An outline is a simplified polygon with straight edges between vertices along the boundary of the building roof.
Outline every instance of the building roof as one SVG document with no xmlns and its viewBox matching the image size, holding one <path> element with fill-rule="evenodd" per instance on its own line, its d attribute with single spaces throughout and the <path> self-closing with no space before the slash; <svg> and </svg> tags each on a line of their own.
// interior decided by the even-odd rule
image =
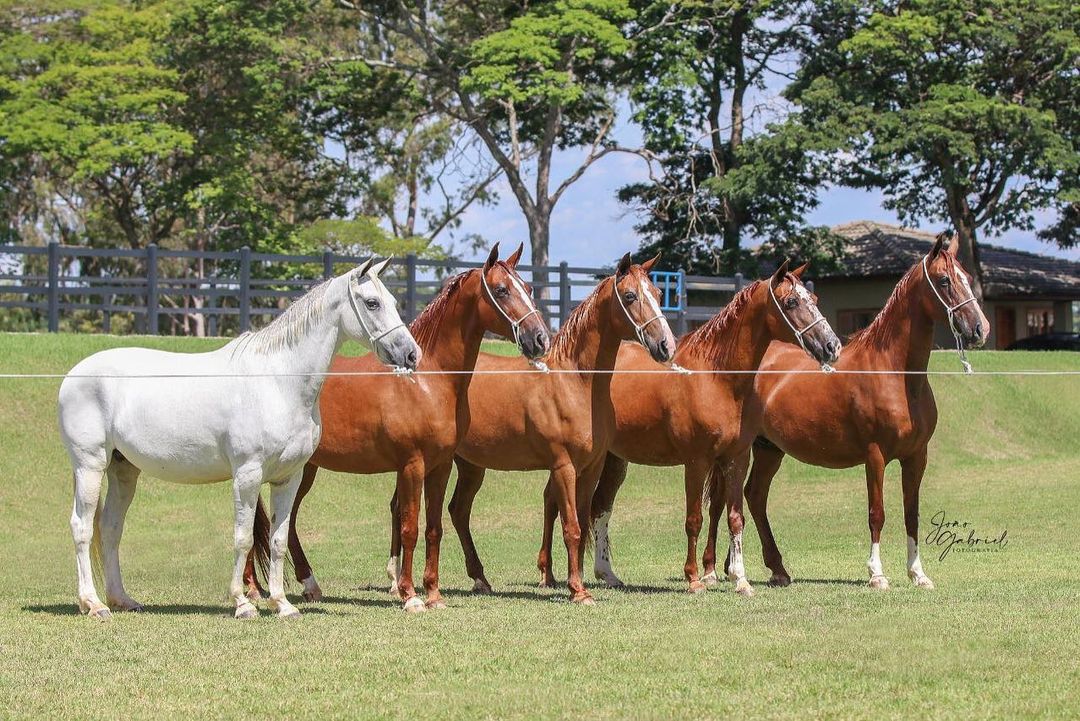
<svg viewBox="0 0 1080 721">
<path fill-rule="evenodd" d="M 979 249 L 985 295 L 989 298 L 1016 298 L 1029 297 L 1067 299 L 1080 299 L 1080 262 L 986 244 L 979 242 Z M 823 277 L 841 278 L 860 277 L 899 277 L 925 254 L 936 238 L 936 234 L 870 221 L 857 221 L 833 227 L 833 232 L 847 239 L 840 270 L 823 274 Z"/>
</svg>

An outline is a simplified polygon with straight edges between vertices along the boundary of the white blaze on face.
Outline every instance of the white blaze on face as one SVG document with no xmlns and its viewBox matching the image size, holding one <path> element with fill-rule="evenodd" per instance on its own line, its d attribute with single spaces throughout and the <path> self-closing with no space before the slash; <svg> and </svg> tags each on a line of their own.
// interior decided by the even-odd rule
<svg viewBox="0 0 1080 721">
<path fill-rule="evenodd" d="M 522 301 L 527 309 L 532 310 L 533 306 L 533 303 L 523 284 L 517 276 L 513 273 L 508 273 L 513 289 L 520 295 Z"/>
<path fill-rule="evenodd" d="M 649 315 L 645 322 L 647 322 L 661 315 L 662 311 L 656 299 L 649 290 L 647 282 L 643 279 L 639 282 L 640 294 L 649 309 Z"/>
<path fill-rule="evenodd" d="M 812 316 L 812 320 L 816 322 L 823 317 L 817 306 L 813 301 L 813 297 L 805 286 L 798 284 L 794 284 L 794 292 L 798 298 L 804 301 Z"/>
</svg>

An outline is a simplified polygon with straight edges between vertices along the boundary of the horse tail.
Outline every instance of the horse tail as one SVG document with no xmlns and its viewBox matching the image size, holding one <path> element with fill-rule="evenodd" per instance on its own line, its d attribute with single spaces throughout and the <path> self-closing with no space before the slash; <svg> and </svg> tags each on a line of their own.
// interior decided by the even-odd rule
<svg viewBox="0 0 1080 721">
<path fill-rule="evenodd" d="M 271 523 L 261 494 L 257 502 L 253 530 L 253 549 L 257 577 L 260 573 L 264 579 L 269 579 L 269 566 Z"/>
<path fill-rule="evenodd" d="M 714 498 L 723 499 L 725 491 L 724 474 L 720 460 L 715 460 L 708 473 L 703 487 L 702 500 L 703 507 L 710 508 Z"/>
</svg>

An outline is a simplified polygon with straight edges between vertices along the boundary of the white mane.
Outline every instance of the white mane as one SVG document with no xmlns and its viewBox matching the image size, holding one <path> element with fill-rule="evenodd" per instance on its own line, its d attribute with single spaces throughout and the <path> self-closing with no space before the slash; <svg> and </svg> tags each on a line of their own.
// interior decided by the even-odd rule
<svg viewBox="0 0 1080 721">
<path fill-rule="evenodd" d="M 329 279 L 314 286 L 304 295 L 295 301 L 282 313 L 262 329 L 246 332 L 236 339 L 236 352 L 241 353 L 249 350 L 263 354 L 271 353 L 293 346 L 309 333 L 313 327 L 322 321 L 326 310 L 326 293 L 333 279 Z"/>
</svg>

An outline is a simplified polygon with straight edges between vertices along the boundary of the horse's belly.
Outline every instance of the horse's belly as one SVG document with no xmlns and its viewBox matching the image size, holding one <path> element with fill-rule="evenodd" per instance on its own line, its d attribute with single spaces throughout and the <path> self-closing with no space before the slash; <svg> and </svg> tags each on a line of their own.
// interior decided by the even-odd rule
<svg viewBox="0 0 1080 721">
<path fill-rule="evenodd" d="M 156 453 L 141 446 L 134 446 L 122 441 L 116 444 L 116 448 L 128 461 L 146 475 L 166 481 L 176 483 L 198 484 L 225 481 L 233 475 L 231 465 L 218 449 L 207 447 L 201 449 L 188 445 L 184 445 L 185 451 L 195 451 L 190 455 L 184 453 L 182 458 L 173 455 Z"/>
</svg>

